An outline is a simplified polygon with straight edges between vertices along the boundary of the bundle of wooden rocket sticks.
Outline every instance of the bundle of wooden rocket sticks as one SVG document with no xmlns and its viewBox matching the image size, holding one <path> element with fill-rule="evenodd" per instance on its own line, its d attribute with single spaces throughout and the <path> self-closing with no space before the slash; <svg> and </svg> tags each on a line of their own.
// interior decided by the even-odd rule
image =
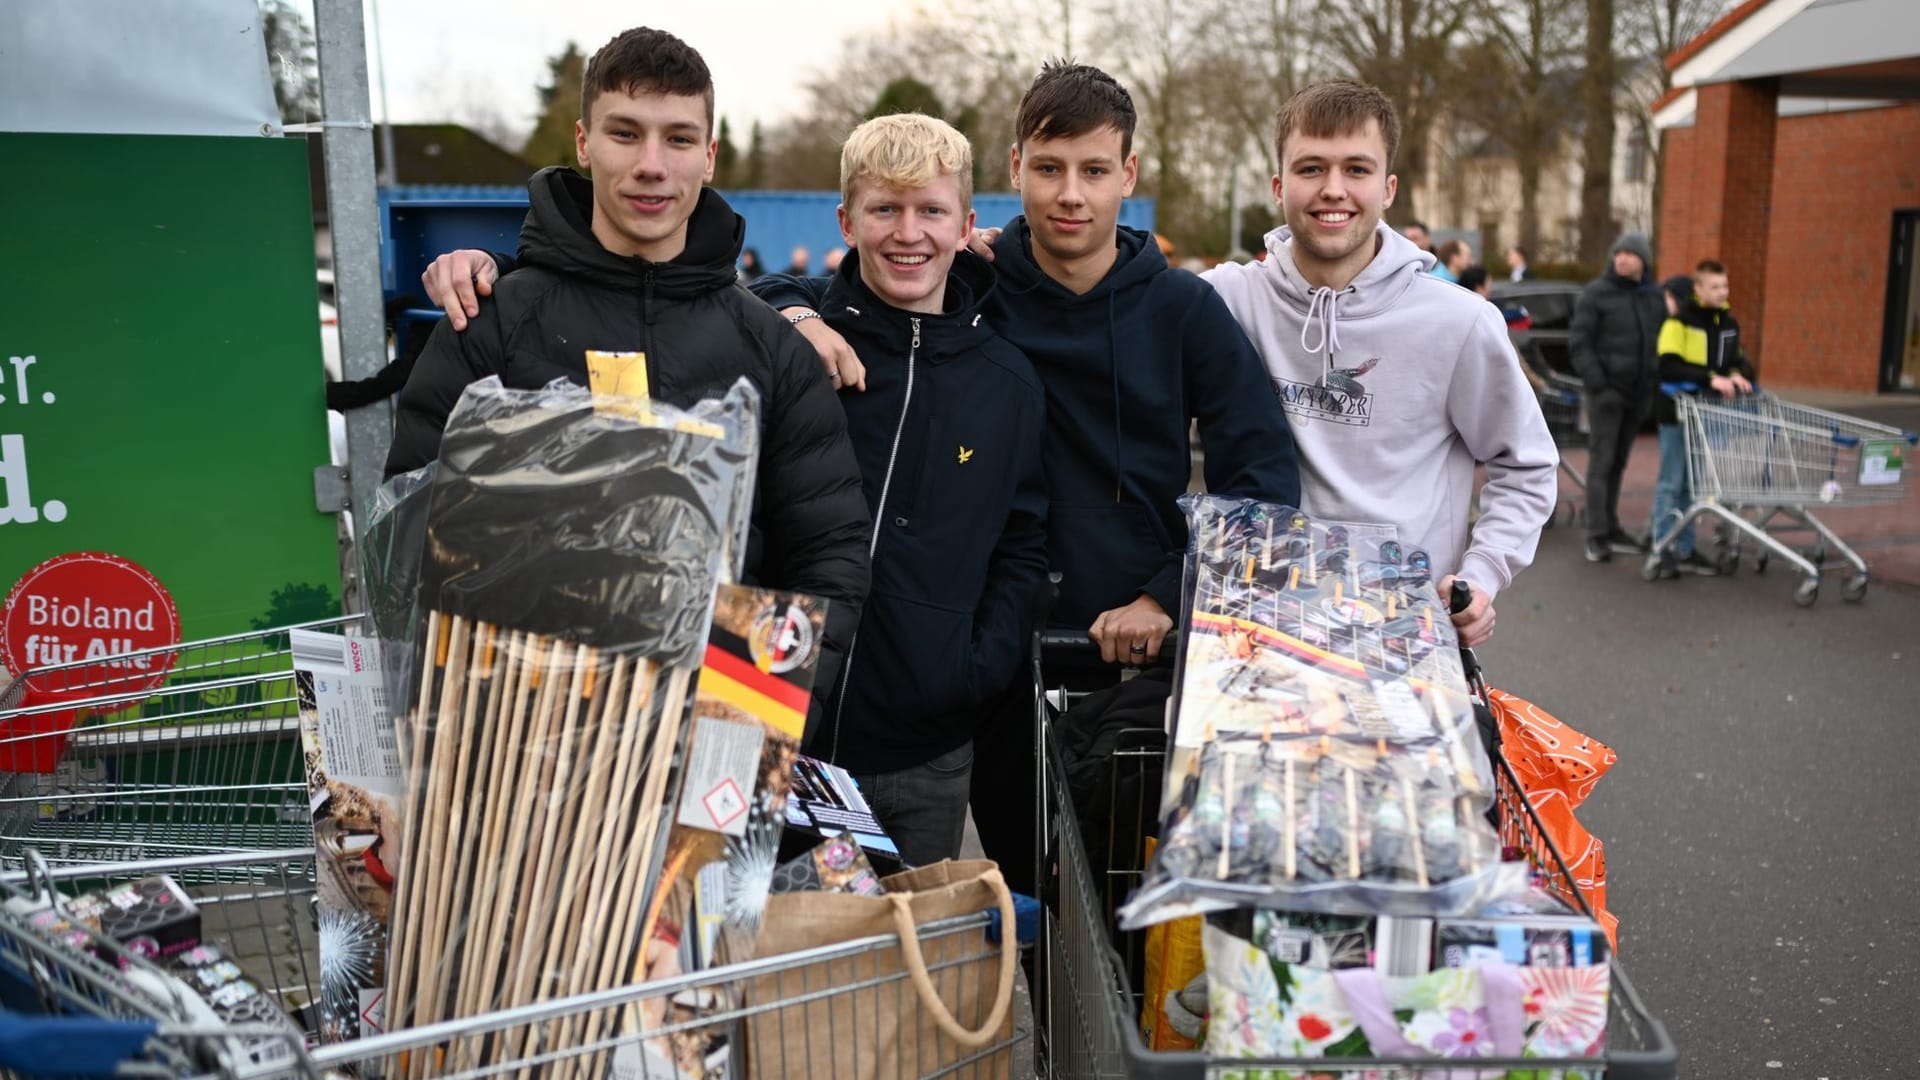
<svg viewBox="0 0 1920 1080">
<path fill-rule="evenodd" d="M 421 577 L 422 639 L 417 645 L 418 689 L 399 736 L 409 783 L 398 871 L 387 1002 L 388 1028 L 419 1026 L 644 981 L 647 943 L 667 887 L 658 880 L 672 822 L 678 760 L 690 720 L 689 697 L 708 623 L 714 584 L 722 574 L 734 514 L 745 512 L 733 470 L 751 467 L 751 455 L 702 453 L 725 442 L 715 431 L 606 417 L 569 395 L 559 400 L 485 401 L 484 422 L 450 423 L 432 509 Z M 546 1028 L 541 1046 L 532 1027 L 456 1042 L 435 1055 L 411 1054 L 399 1070 L 412 1077 L 517 1060 L 557 1046 L 578 1046 L 637 1030 L 636 1011 L 615 1021 L 598 1010 Z M 640 515 L 611 530 L 608 515 Z M 521 467 L 535 460 L 560 464 L 542 471 Z M 699 457 L 703 480 L 687 478 Z"/>
</svg>

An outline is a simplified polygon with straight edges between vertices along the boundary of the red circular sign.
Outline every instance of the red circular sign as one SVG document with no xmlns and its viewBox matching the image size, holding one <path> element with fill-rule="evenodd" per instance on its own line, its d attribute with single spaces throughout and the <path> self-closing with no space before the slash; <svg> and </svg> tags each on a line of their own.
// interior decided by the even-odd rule
<svg viewBox="0 0 1920 1080">
<path fill-rule="evenodd" d="M 0 659 L 16 674 L 54 666 L 62 669 L 35 680 L 29 689 L 55 693 L 82 685 L 94 693 L 138 692 L 160 684 L 173 662 L 174 652 L 129 657 L 125 655 L 180 643 L 179 616 L 169 593 L 157 578 L 136 563 L 108 553 L 76 552 L 51 558 L 29 571 L 14 585 L 0 611 Z"/>
</svg>

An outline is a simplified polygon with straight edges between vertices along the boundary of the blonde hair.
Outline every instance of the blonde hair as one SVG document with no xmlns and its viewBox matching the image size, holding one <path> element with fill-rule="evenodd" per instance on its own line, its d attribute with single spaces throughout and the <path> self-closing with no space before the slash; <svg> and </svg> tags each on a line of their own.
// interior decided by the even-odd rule
<svg viewBox="0 0 1920 1080">
<path fill-rule="evenodd" d="M 971 208 L 973 152 L 965 137 L 946 122 L 914 112 L 876 117 L 858 126 L 847 138 L 842 150 L 840 171 L 842 202 L 852 210 L 854 184 L 861 179 L 899 188 L 919 188 L 946 174 L 958 179 L 963 212 Z"/>
</svg>

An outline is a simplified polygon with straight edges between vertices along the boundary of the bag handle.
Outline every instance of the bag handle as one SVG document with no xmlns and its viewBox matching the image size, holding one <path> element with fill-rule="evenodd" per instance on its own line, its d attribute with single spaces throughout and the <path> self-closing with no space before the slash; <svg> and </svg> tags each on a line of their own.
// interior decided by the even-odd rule
<svg viewBox="0 0 1920 1080">
<path fill-rule="evenodd" d="M 1360 1027 L 1377 1055 L 1392 1058 L 1419 1057 L 1426 1053 L 1406 1040 L 1388 1002 L 1381 975 L 1373 968 L 1340 969 L 1332 973 Z M 1516 967 L 1502 963 L 1479 965 L 1472 969 L 1480 974 L 1495 1055 L 1506 1057 L 1521 1057 L 1525 1047 L 1524 989 Z"/>
<path fill-rule="evenodd" d="M 928 973 L 910 906 L 911 894 L 889 894 L 906 969 L 921 1001 L 945 1034 L 965 1049 L 978 1049 L 986 1045 L 1005 1022 L 1011 1002 L 1018 947 L 1015 934 L 1011 932 L 1015 919 L 1012 897 L 999 870 L 995 868 L 981 873 L 980 880 L 992 889 L 997 900 L 1002 921 L 1000 975 L 994 1002 L 988 1016 L 978 1030 L 969 1031 L 958 1023 L 939 996 Z"/>
</svg>

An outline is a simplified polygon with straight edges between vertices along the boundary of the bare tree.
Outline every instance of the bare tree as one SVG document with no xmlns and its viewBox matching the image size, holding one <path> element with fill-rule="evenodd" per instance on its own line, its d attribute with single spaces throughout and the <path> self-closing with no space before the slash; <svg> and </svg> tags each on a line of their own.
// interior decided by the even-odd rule
<svg viewBox="0 0 1920 1080">
<path fill-rule="evenodd" d="M 1612 196 L 1612 168 L 1615 125 L 1614 0 L 1586 0 L 1585 77 L 1582 88 L 1583 112 L 1583 177 L 1581 193 L 1579 261 L 1597 267 L 1603 263 L 1613 235 Z"/>
<path fill-rule="evenodd" d="M 261 0 L 261 37 L 268 56 L 276 102 L 283 124 L 303 123 L 319 118 L 319 94 L 317 43 L 313 29 L 299 9 L 288 0 Z"/>
<path fill-rule="evenodd" d="M 1356 78 L 1381 88 L 1393 100 L 1401 122 L 1402 136 L 1396 169 L 1402 193 L 1387 216 L 1397 224 L 1418 218 L 1415 195 L 1428 169 L 1430 135 L 1437 116 L 1445 103 L 1450 51 L 1471 13 L 1473 0 L 1341 0 L 1320 5 L 1322 37 L 1329 55 Z"/>
<path fill-rule="evenodd" d="M 1519 243 L 1531 251 L 1540 251 L 1539 195 L 1543 168 L 1559 153 L 1567 126 L 1579 115 L 1568 92 L 1574 84 L 1569 71 L 1579 54 L 1578 0 L 1477 0 L 1473 28 L 1478 40 L 1465 51 L 1455 114 L 1470 120 L 1492 141 L 1512 154 L 1520 195 Z"/>
<path fill-rule="evenodd" d="M 1194 241 L 1197 208 L 1188 167 L 1210 159 L 1197 134 L 1206 110 L 1193 85 L 1204 55 L 1210 5 L 1203 0 L 1110 0 L 1097 10 L 1094 41 L 1113 65 L 1113 74 L 1129 87 L 1140 119 L 1134 144 L 1142 159 L 1142 184 L 1159 199 L 1158 228 L 1179 244 Z"/>
</svg>

